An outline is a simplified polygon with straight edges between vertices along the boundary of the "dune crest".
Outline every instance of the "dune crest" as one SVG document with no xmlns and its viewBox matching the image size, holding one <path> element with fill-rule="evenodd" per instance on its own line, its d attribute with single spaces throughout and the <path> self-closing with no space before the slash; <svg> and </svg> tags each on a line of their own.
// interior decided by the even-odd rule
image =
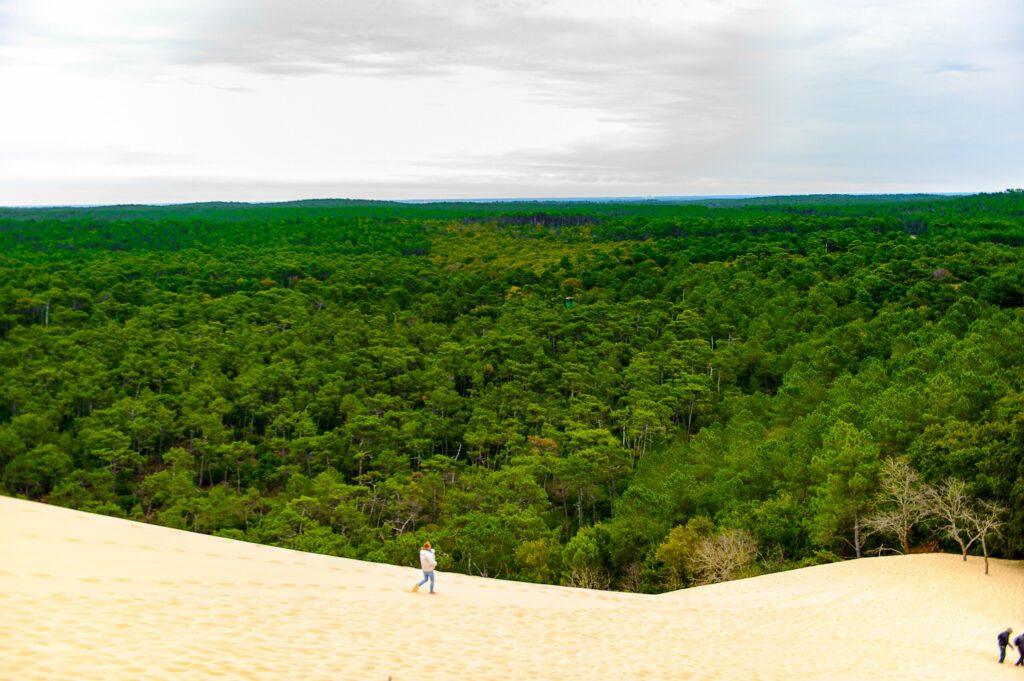
<svg viewBox="0 0 1024 681">
<path fill-rule="evenodd" d="M 1019 668 L 996 664 L 995 634 L 1007 626 L 1024 629 L 1024 563 L 995 560 L 989 576 L 982 575 L 981 559 L 938 554 L 863 559 L 654 596 L 581 590 L 439 573 L 436 596 L 409 593 L 419 571 L 248 544 L 0 497 L 0 679 L 356 679 L 360 680 L 525 679 L 935 679 L 1024 678 Z"/>
</svg>

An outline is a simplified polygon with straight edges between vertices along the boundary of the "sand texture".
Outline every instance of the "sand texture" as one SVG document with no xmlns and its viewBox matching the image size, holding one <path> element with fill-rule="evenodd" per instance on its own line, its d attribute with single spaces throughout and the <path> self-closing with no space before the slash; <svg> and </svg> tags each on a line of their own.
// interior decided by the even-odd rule
<svg viewBox="0 0 1024 681">
<path fill-rule="evenodd" d="M 938 554 L 863 559 L 654 596 L 562 588 L 439 573 L 436 595 L 409 592 L 418 570 L 314 555 L 199 535 L 0 497 L 0 678 L 21 681 L 33 679 L 338 679 L 371 680 L 545 679 L 869 679 L 1024 679 L 1023 668 L 996 664 L 995 635 L 1004 627 L 1024 628 L 1024 563 L 996 560 L 985 577 L 980 559 Z"/>
</svg>

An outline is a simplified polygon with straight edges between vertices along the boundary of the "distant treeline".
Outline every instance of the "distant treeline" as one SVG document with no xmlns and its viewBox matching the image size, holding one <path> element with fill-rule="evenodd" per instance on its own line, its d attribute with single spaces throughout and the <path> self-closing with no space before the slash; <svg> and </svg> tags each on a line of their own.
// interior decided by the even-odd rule
<svg viewBox="0 0 1024 681">
<path fill-rule="evenodd" d="M 965 505 L 992 520 L 984 549 L 994 555 L 1024 559 L 1024 191 L 965 196 L 807 197 L 688 203 L 401 203 L 322 200 L 276 204 L 208 204 L 0 210 L 0 480 L 6 493 L 96 512 L 293 548 L 409 565 L 427 537 L 437 545 L 441 569 L 515 579 L 647 591 L 928 544 L 961 551 L 960 540 L 933 511 L 902 531 L 878 522 L 896 504 L 887 488 L 896 469 L 933 496 L 962 489 Z"/>
</svg>

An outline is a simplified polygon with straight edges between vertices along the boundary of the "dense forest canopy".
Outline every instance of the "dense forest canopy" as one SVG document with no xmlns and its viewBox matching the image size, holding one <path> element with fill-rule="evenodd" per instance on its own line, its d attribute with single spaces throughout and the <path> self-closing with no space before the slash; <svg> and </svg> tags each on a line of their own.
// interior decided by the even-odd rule
<svg viewBox="0 0 1024 681">
<path fill-rule="evenodd" d="M 329 554 L 410 565 L 423 539 L 436 543 L 441 569 L 515 579 L 653 592 L 740 575 L 924 545 L 1024 558 L 1024 191 L 957 197 L 830 197 L 708 202 L 423 204 L 348 201 L 0 210 L 0 479 L 7 494 L 185 529 Z M 977 543 L 938 512 L 957 498 L 989 524 Z M 909 507 L 898 494 L 898 482 L 935 502 L 908 524 L 882 522 Z"/>
</svg>

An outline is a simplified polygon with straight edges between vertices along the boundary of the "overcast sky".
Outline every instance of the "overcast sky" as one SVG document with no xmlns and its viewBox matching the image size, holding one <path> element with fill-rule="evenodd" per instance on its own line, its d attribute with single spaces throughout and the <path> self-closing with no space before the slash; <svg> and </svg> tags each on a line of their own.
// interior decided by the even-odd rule
<svg viewBox="0 0 1024 681">
<path fill-rule="evenodd" d="M 396 199 L 666 195 L 996 191 L 1024 185 L 1024 1 L 1018 0 L 280 0 L 0 0 L 0 206 L 225 200 L 266 201 L 321 197 Z"/>
</svg>

